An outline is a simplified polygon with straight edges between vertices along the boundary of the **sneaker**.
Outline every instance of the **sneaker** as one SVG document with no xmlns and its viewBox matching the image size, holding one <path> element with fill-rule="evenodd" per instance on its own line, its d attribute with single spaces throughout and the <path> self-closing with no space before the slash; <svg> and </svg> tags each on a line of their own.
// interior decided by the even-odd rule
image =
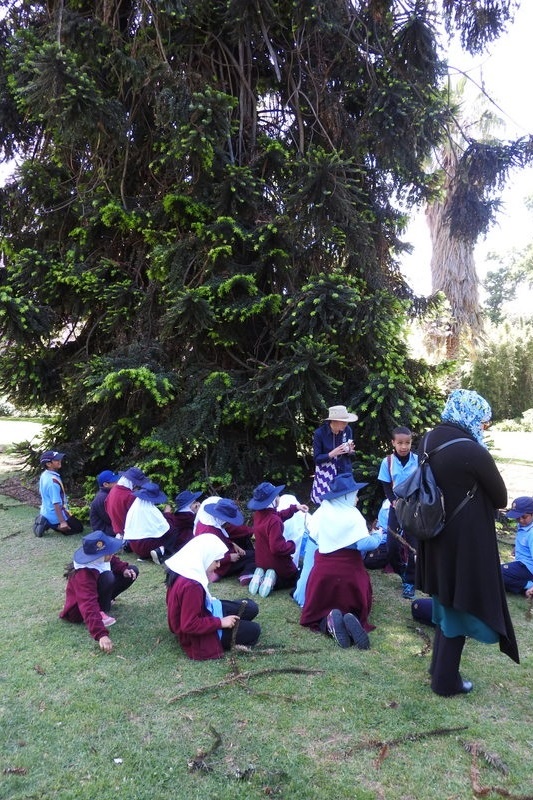
<svg viewBox="0 0 533 800">
<path fill-rule="evenodd" d="M 241 574 L 239 577 L 239 582 L 242 587 L 249 586 L 250 583 L 253 577 L 253 574 Z"/>
<path fill-rule="evenodd" d="M 413 584 L 403 582 L 402 598 L 406 599 L 410 599 L 412 600 L 415 596 L 415 588 Z"/>
<path fill-rule="evenodd" d="M 155 564 L 160 565 L 165 561 L 166 557 L 165 553 L 164 548 L 160 546 L 150 551 L 150 555 L 152 559 Z"/>
<path fill-rule="evenodd" d="M 44 534 L 44 533 L 50 526 L 47 519 L 43 515 L 39 514 L 35 517 L 33 525 L 33 531 L 36 537 L 41 538 Z"/>
<path fill-rule="evenodd" d="M 344 615 L 343 621 L 348 633 L 354 644 L 359 649 L 366 650 L 370 648 L 370 643 L 368 635 L 355 615 L 351 613 L 348 613 Z"/>
<path fill-rule="evenodd" d="M 257 593 L 265 575 L 265 571 L 261 568 L 257 567 L 248 586 L 248 590 L 250 594 L 255 595 Z"/>
<path fill-rule="evenodd" d="M 268 569 L 265 573 L 264 577 L 258 590 L 261 597 L 266 598 L 271 592 L 275 585 L 277 578 L 276 572 L 272 569 Z"/>
<path fill-rule="evenodd" d="M 105 612 L 104 611 L 100 611 L 100 613 L 104 626 L 109 627 L 115 624 L 116 620 L 115 618 L 109 615 Z"/>
<path fill-rule="evenodd" d="M 329 612 L 326 621 L 326 627 L 328 634 L 334 638 L 338 645 L 342 648 L 349 648 L 352 644 L 352 640 L 345 624 L 342 612 L 338 609 L 334 609 Z"/>
</svg>

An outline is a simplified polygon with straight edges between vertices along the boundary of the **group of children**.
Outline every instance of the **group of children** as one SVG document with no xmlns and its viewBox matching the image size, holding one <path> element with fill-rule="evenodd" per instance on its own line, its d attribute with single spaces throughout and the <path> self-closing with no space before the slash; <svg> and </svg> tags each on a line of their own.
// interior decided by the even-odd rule
<svg viewBox="0 0 533 800">
<path fill-rule="evenodd" d="M 106 469 L 97 476 L 99 490 L 90 506 L 90 521 L 94 531 L 84 538 L 65 574 L 67 581 L 65 605 L 59 617 L 72 622 L 84 622 L 101 649 L 108 652 L 113 648 L 108 629 L 116 621 L 110 614 L 112 601 L 135 581 L 140 570 L 116 555 L 123 546 L 141 558 L 166 566 L 167 623 L 187 655 L 194 659 L 217 658 L 234 643 L 253 646 L 260 636 L 260 625 L 255 621 L 259 608 L 252 596 L 266 597 L 275 589 L 290 589 L 292 598 L 302 607 L 300 624 L 332 636 L 341 647 L 369 648 L 372 585 L 362 557 L 387 542 L 387 561 L 402 580 L 402 597 L 414 598 L 415 543 L 402 535 L 396 516 L 394 487 L 417 468 L 417 456 L 411 452 L 412 433 L 405 426 L 393 429 L 391 455 L 383 459 L 378 476 L 386 496 L 377 527 L 371 531 L 356 505 L 359 491 L 368 484 L 355 483 L 351 472 L 338 473 L 324 490 L 317 510 L 312 514 L 292 496 L 282 495 L 285 486 L 262 481 L 254 490 L 247 507 L 253 512 L 252 526 L 245 525 L 242 512 L 233 500 L 213 495 L 200 502 L 201 492 L 183 491 L 176 496 L 174 509 L 166 503 L 168 497 L 136 466 L 118 474 Z M 40 484 L 42 499 L 39 536 L 49 527 L 64 533 L 79 532 L 81 523 L 71 516 L 59 472 L 64 453 L 47 450 L 40 459 L 45 467 Z M 507 516 L 519 520 L 515 562 L 501 566 L 507 590 L 533 595 L 533 497 L 517 498 Z M 210 594 L 208 585 L 228 576 L 236 576 L 241 586 L 248 587 L 248 597 L 236 601 L 218 600 Z M 297 519 L 296 532 L 287 529 Z"/>
</svg>

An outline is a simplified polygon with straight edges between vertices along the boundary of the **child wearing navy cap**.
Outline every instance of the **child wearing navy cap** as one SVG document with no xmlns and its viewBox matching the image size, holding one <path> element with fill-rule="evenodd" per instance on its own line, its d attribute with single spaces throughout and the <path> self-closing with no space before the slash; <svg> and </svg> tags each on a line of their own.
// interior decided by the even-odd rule
<svg viewBox="0 0 533 800">
<path fill-rule="evenodd" d="M 501 565 L 502 575 L 506 591 L 517 594 L 525 594 L 531 597 L 533 586 L 533 497 L 521 496 L 514 500 L 511 509 L 507 512 L 506 517 L 518 520 L 515 544 L 515 561 Z"/>
<path fill-rule="evenodd" d="M 131 586 L 138 576 L 138 568 L 119 559 L 116 554 L 123 544 L 121 539 L 110 537 L 101 531 L 95 531 L 83 538 L 83 544 L 74 554 L 72 562 L 67 566 L 65 574 L 67 580 L 65 605 L 58 617 L 72 623 L 84 622 L 90 633 L 104 652 L 109 652 L 114 648 L 107 629 L 117 621 L 110 615 L 111 601 Z"/>
<path fill-rule="evenodd" d="M 40 538 L 49 527 L 65 535 L 77 534 L 83 531 L 83 523 L 69 512 L 68 500 L 60 473 L 65 453 L 54 450 L 46 450 L 40 457 L 40 463 L 44 468 L 39 481 L 39 489 L 41 497 L 40 513 L 36 518 L 33 526 L 34 534 Z"/>
<path fill-rule="evenodd" d="M 105 508 L 105 502 L 112 487 L 118 482 L 120 475 L 108 469 L 99 473 L 96 478 L 99 489 L 92 501 L 89 510 L 89 519 L 92 530 L 101 530 L 109 536 L 113 536 L 113 527 L 109 516 Z"/>
</svg>

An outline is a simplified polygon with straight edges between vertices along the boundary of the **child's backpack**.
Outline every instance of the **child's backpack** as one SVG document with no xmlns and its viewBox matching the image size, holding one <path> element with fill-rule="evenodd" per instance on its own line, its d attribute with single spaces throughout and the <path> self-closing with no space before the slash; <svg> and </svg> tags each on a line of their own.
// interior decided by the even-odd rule
<svg viewBox="0 0 533 800">
<path fill-rule="evenodd" d="M 473 497 L 477 489 L 477 483 L 467 492 L 466 496 L 449 517 L 445 519 L 444 503 L 442 492 L 437 484 L 429 463 L 430 457 L 437 452 L 455 443 L 462 441 L 473 441 L 464 437 L 454 439 L 444 443 L 430 451 L 426 452 L 426 445 L 428 434 L 426 434 L 423 444 L 423 454 L 419 460 L 418 468 L 401 483 L 394 487 L 394 492 L 397 497 L 394 507 L 400 527 L 406 533 L 420 540 L 430 539 L 438 535 L 447 523 L 451 521 Z"/>
</svg>

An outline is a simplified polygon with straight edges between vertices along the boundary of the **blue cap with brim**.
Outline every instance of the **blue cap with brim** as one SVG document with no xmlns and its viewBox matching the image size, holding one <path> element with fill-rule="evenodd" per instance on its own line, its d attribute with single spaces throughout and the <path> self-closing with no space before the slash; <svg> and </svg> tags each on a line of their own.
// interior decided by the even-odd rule
<svg viewBox="0 0 533 800">
<path fill-rule="evenodd" d="M 205 505 L 204 510 L 217 519 L 234 525 L 243 525 L 244 518 L 236 503 L 229 499 L 222 498 L 215 503 Z"/>
<path fill-rule="evenodd" d="M 369 483 L 356 483 L 351 473 L 342 473 L 336 476 L 329 489 L 322 497 L 323 500 L 330 500 L 347 494 L 359 492 L 362 488 L 366 487 Z"/>
<path fill-rule="evenodd" d="M 507 517 L 513 519 L 517 519 L 526 514 L 533 514 L 533 497 L 526 496 L 522 496 L 515 499 L 512 504 L 511 509 L 506 514 Z"/>
<path fill-rule="evenodd" d="M 114 538 L 107 535 L 101 531 L 94 531 L 82 539 L 82 546 L 74 553 L 73 560 L 78 563 L 83 564 L 90 563 L 107 555 L 113 555 L 124 546 L 123 540 Z"/>
</svg>

